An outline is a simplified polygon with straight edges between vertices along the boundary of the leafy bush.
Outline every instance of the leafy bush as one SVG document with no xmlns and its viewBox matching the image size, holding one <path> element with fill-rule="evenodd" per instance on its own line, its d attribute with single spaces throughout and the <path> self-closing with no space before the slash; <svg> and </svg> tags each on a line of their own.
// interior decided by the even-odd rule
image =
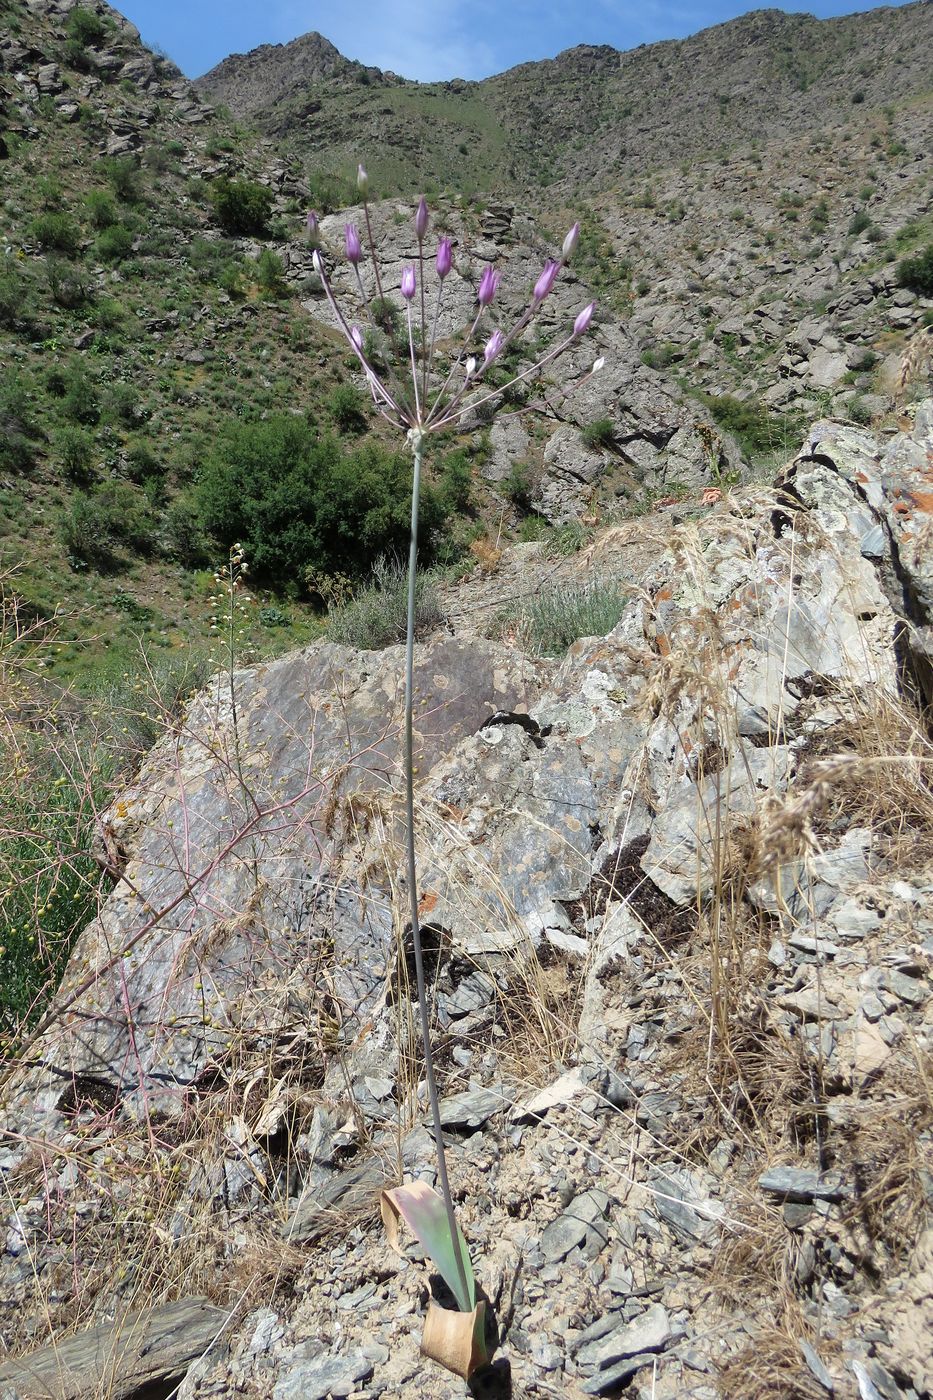
<svg viewBox="0 0 933 1400">
<path fill-rule="evenodd" d="M 269 248 L 262 250 L 256 263 L 257 279 L 259 286 L 263 292 L 270 296 L 275 297 L 282 295 L 286 289 L 284 273 L 284 266 L 281 258 Z"/>
<path fill-rule="evenodd" d="M 91 285 L 87 273 L 80 267 L 71 265 L 56 257 L 50 255 L 46 260 L 46 270 L 50 293 L 55 303 L 62 308 L 71 310 L 83 306 L 92 299 Z"/>
<path fill-rule="evenodd" d="M 65 26 L 66 37 L 82 46 L 102 44 L 106 37 L 107 29 L 103 21 L 96 13 L 80 6 L 76 6 L 69 12 Z"/>
<path fill-rule="evenodd" d="M 90 434 L 75 426 L 66 426 L 59 431 L 56 438 L 56 444 L 64 472 L 67 478 L 74 483 L 87 484 L 93 476 L 92 467 L 94 443 Z"/>
<path fill-rule="evenodd" d="M 515 462 L 511 468 L 509 474 L 503 482 L 502 487 L 504 496 L 520 511 L 526 511 L 530 508 L 532 491 L 530 472 L 527 462 Z"/>
<path fill-rule="evenodd" d="M 363 398 L 359 391 L 352 385 L 343 384 L 335 388 L 329 397 L 327 406 L 331 417 L 338 430 L 343 433 L 359 433 L 365 429 L 368 421 Z"/>
<path fill-rule="evenodd" d="M 132 231 L 119 223 L 103 229 L 96 241 L 96 251 L 101 258 L 107 261 L 120 261 L 128 257 L 132 254 L 133 235 Z"/>
<path fill-rule="evenodd" d="M 328 619 L 328 635 L 332 641 L 364 650 L 380 649 L 403 641 L 406 635 L 408 583 L 407 568 L 398 559 L 381 557 L 373 565 L 372 580 L 358 591 L 349 602 L 332 611 Z M 428 574 L 421 573 L 416 577 L 415 622 L 416 633 L 423 633 L 437 626 L 443 619 L 435 585 Z"/>
<path fill-rule="evenodd" d="M 372 442 L 347 453 L 332 437 L 320 436 L 301 418 L 282 416 L 255 423 L 232 425 L 206 462 L 195 492 L 201 526 L 224 550 L 241 541 L 256 575 L 279 587 L 302 590 L 310 573 L 362 575 L 380 554 L 403 553 L 408 543 L 411 467 L 408 455 L 394 454 Z M 429 486 L 422 501 L 425 553 L 430 554 L 433 536 L 444 516 L 436 494 Z"/>
<path fill-rule="evenodd" d="M 13 330 L 24 321 L 28 319 L 29 291 L 29 284 L 25 276 L 10 257 L 4 257 L 0 266 L 0 327 Z"/>
<path fill-rule="evenodd" d="M 117 383 L 112 385 L 107 395 L 105 407 L 108 418 L 130 428 L 136 426 L 148 416 L 148 412 L 140 397 L 138 389 L 133 384 Z"/>
<path fill-rule="evenodd" d="M 80 236 L 78 228 L 67 213 L 55 211 L 48 211 L 37 216 L 30 225 L 30 235 L 46 251 L 57 251 L 73 257 L 77 252 L 80 244 Z"/>
<path fill-rule="evenodd" d="M 118 222 L 119 216 L 111 194 L 107 191 L 96 189 L 89 192 L 85 197 L 84 203 L 90 220 L 94 227 L 100 230 L 106 229 Z"/>
<path fill-rule="evenodd" d="M 82 365 L 76 364 L 69 367 L 64 373 L 62 412 L 66 419 L 75 424 L 93 426 L 99 422 L 101 413 L 97 386 L 90 378 Z"/>
<path fill-rule="evenodd" d="M 127 203 L 135 203 L 140 201 L 142 197 L 139 167 L 132 156 L 106 158 L 98 163 L 97 170 L 107 179 L 118 198 Z"/>
<path fill-rule="evenodd" d="M 614 426 L 611 420 L 607 418 L 600 418 L 584 426 L 581 431 L 581 437 L 585 445 L 592 448 L 607 446 L 611 444 L 614 438 Z"/>
<path fill-rule="evenodd" d="M 851 236 L 856 236 L 862 233 L 869 228 L 871 221 L 869 216 L 865 210 L 858 210 L 853 216 L 848 226 L 848 234 Z"/>
<path fill-rule="evenodd" d="M 449 515 L 462 513 L 470 510 L 472 503 L 473 472 L 470 456 L 466 451 L 460 449 L 445 455 L 441 463 L 437 476 L 437 489 L 445 514 Z"/>
<path fill-rule="evenodd" d="M 266 187 L 250 181 L 219 179 L 213 182 L 210 189 L 210 199 L 216 216 L 224 231 L 232 235 L 252 235 L 261 236 L 265 233 L 272 208 L 272 194 Z"/>
<path fill-rule="evenodd" d="M 126 562 L 124 552 L 127 548 L 140 553 L 148 553 L 154 545 L 153 521 L 148 502 L 135 488 L 124 482 L 113 480 L 103 482 L 89 490 L 76 492 L 60 525 L 60 538 L 70 557 L 103 572 L 121 568 Z"/>
<path fill-rule="evenodd" d="M 139 484 L 143 483 L 154 478 L 161 478 L 164 474 L 164 466 L 160 460 L 145 441 L 140 440 L 131 444 L 127 452 L 127 475 L 129 479 Z"/>
<path fill-rule="evenodd" d="M 897 266 L 897 278 L 899 285 L 922 296 L 933 297 L 933 242 L 915 256 L 902 259 Z"/>
<path fill-rule="evenodd" d="M 33 441 L 36 431 L 32 416 L 26 383 L 15 370 L 0 378 L 0 469 L 21 472 L 29 471 L 35 463 L 35 451 Z"/>
</svg>

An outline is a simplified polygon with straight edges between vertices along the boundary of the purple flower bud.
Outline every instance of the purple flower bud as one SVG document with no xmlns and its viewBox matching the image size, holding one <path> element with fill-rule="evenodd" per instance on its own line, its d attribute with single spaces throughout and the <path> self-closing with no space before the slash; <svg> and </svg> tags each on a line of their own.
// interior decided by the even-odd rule
<svg viewBox="0 0 933 1400">
<path fill-rule="evenodd" d="M 401 293 L 404 298 L 409 301 L 414 297 L 416 289 L 416 274 L 414 266 L 408 266 L 403 271 L 401 281 Z"/>
<path fill-rule="evenodd" d="M 362 164 L 358 164 L 357 183 L 358 189 L 365 200 L 368 193 L 369 186 L 367 173 Z"/>
<path fill-rule="evenodd" d="M 452 247 L 450 238 L 446 237 L 439 242 L 436 259 L 436 268 L 438 277 L 443 281 L 450 272 L 452 265 Z"/>
<path fill-rule="evenodd" d="M 560 269 L 560 264 L 553 260 L 548 260 L 535 285 L 533 294 L 535 302 L 540 302 L 546 296 L 553 286 Z"/>
<path fill-rule="evenodd" d="M 415 223 L 416 232 L 419 242 L 423 240 L 427 231 L 429 222 L 429 213 L 425 198 L 422 196 L 419 201 L 416 214 Z"/>
<path fill-rule="evenodd" d="M 500 276 L 491 265 L 487 265 L 482 276 L 477 296 L 480 305 L 488 306 L 494 298 L 500 280 Z"/>
<path fill-rule="evenodd" d="M 320 253 L 318 249 L 314 249 L 312 256 L 312 262 L 314 270 L 319 276 L 324 277 L 324 265 Z"/>
<path fill-rule="evenodd" d="M 562 258 L 565 262 L 569 260 L 575 249 L 578 241 L 580 230 L 580 226 L 579 222 L 575 222 L 565 237 L 562 247 Z"/>
<path fill-rule="evenodd" d="M 484 350 L 484 368 L 490 364 L 500 353 L 503 345 L 503 336 L 500 330 L 496 330 L 489 339 Z"/>
<path fill-rule="evenodd" d="M 317 233 L 319 225 L 317 213 L 313 210 L 308 210 L 306 222 L 308 234 L 313 236 Z"/>
<path fill-rule="evenodd" d="M 363 348 L 363 338 L 359 327 L 355 324 L 350 331 L 350 339 L 358 351 L 362 352 Z"/>
<path fill-rule="evenodd" d="M 358 231 L 355 225 L 348 222 L 345 227 L 345 238 L 346 254 L 349 261 L 355 265 L 361 261 L 362 255 L 361 243 Z"/>
<path fill-rule="evenodd" d="M 574 337 L 578 337 L 585 333 L 589 326 L 594 312 L 596 303 L 592 301 L 578 314 L 574 322 L 573 333 Z"/>
<path fill-rule="evenodd" d="M 475 357 L 469 357 L 466 362 L 465 369 L 467 379 L 471 378 L 475 372 L 477 363 Z"/>
</svg>

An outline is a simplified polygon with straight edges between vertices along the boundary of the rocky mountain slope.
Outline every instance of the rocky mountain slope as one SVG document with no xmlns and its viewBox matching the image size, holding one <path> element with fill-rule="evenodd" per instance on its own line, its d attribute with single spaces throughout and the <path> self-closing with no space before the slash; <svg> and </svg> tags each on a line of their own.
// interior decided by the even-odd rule
<svg viewBox="0 0 933 1400">
<path fill-rule="evenodd" d="M 517 546 L 504 559 L 495 607 L 467 582 L 447 593 L 444 624 L 417 648 L 417 821 L 421 890 L 454 1190 L 480 1278 L 496 1314 L 497 1362 L 476 1393 L 527 1396 L 776 1397 L 919 1400 L 933 1392 L 929 1345 L 932 985 L 930 745 L 908 697 L 929 692 L 931 400 L 893 439 L 819 422 L 776 491 L 741 491 L 679 522 L 674 509 L 600 534 L 584 557 L 552 560 L 540 546 Z M 463 1397 L 468 1389 L 417 1356 L 428 1277 L 414 1248 L 393 1256 L 373 1215 L 376 1190 L 402 1173 L 433 1180 L 433 1150 L 424 1122 L 399 869 L 404 828 L 398 734 L 402 648 L 368 653 L 323 642 L 263 666 L 218 677 L 102 817 L 101 841 L 121 855 L 121 878 L 77 946 L 55 1005 L 4 1088 L 6 1207 L 0 1327 L 15 1356 L 0 1368 L 0 1395 L 34 1400 L 62 1359 L 80 1353 L 85 1394 L 132 1394 L 154 1370 L 186 1400 L 242 1392 L 267 1400 L 337 1396 Z M 549 659 L 528 628 L 542 607 L 594 595 L 615 595 L 617 620 Z"/>
</svg>

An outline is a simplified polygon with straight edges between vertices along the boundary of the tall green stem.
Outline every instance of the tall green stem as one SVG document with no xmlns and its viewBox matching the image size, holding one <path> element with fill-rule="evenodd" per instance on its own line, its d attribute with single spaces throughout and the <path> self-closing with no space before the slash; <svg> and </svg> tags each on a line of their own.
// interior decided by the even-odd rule
<svg viewBox="0 0 933 1400">
<path fill-rule="evenodd" d="M 414 457 L 408 587 L 405 687 L 405 758 L 408 880 L 414 956 L 426 1075 L 431 1109 L 439 1178 L 463 1297 L 469 1296 L 466 1270 L 448 1177 L 433 1059 L 419 917 L 414 817 L 413 720 L 413 686 L 419 505 L 424 436 L 422 429 L 413 429 L 412 436 Z"/>
</svg>

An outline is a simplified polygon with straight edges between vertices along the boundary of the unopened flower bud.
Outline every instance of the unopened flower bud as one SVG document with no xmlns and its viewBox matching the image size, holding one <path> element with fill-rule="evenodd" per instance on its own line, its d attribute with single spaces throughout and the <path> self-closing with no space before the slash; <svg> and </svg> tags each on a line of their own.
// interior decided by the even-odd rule
<svg viewBox="0 0 933 1400">
<path fill-rule="evenodd" d="M 501 352 L 504 338 L 500 330 L 496 330 L 487 342 L 484 351 L 484 368 L 490 364 Z"/>
<path fill-rule="evenodd" d="M 475 357 L 471 357 L 467 359 L 465 367 L 467 379 L 471 378 L 475 372 L 477 363 Z"/>
<path fill-rule="evenodd" d="M 313 236 L 318 232 L 319 223 L 317 213 L 313 210 L 308 210 L 306 221 L 308 234 Z"/>
<path fill-rule="evenodd" d="M 359 233 L 354 224 L 348 222 L 345 227 L 345 238 L 346 254 L 349 261 L 355 265 L 361 261 L 362 251 Z"/>
<path fill-rule="evenodd" d="M 500 276 L 491 265 L 487 265 L 482 276 L 477 296 L 480 305 L 488 306 L 494 298 L 500 280 Z"/>
<path fill-rule="evenodd" d="M 427 231 L 429 222 L 429 213 L 425 198 L 421 195 L 416 213 L 415 224 L 416 232 L 419 242 L 423 240 Z"/>
<path fill-rule="evenodd" d="M 350 331 L 350 337 L 352 342 L 358 351 L 362 352 L 363 348 L 363 338 L 359 326 L 353 325 Z"/>
<path fill-rule="evenodd" d="M 450 272 L 452 265 L 452 246 L 450 238 L 444 237 L 439 244 L 436 257 L 436 268 L 439 279 L 443 281 Z"/>
<path fill-rule="evenodd" d="M 579 312 L 574 322 L 573 335 L 576 337 L 585 333 L 589 326 L 594 312 L 596 303 L 592 302 Z"/>
<path fill-rule="evenodd" d="M 322 259 L 319 250 L 315 249 L 312 255 L 312 264 L 315 272 L 320 276 L 324 276 L 324 268 Z"/>
<path fill-rule="evenodd" d="M 580 230 L 580 223 L 576 221 L 566 235 L 562 247 L 562 257 L 565 262 L 569 260 L 575 249 L 578 241 Z"/>
<path fill-rule="evenodd" d="M 605 364 L 605 357 L 598 357 L 594 362 L 590 373 L 597 373 L 602 370 Z"/>
<path fill-rule="evenodd" d="M 535 285 L 533 294 L 535 302 L 540 302 L 552 288 L 560 269 L 560 264 L 553 260 L 548 260 Z"/>
<path fill-rule="evenodd" d="M 365 199 L 368 194 L 369 186 L 368 177 L 367 173 L 362 164 L 358 164 L 357 181 L 358 190 Z"/>
<path fill-rule="evenodd" d="M 414 265 L 404 268 L 401 279 L 401 293 L 404 298 L 409 301 L 414 297 L 416 289 L 416 275 Z"/>
</svg>

